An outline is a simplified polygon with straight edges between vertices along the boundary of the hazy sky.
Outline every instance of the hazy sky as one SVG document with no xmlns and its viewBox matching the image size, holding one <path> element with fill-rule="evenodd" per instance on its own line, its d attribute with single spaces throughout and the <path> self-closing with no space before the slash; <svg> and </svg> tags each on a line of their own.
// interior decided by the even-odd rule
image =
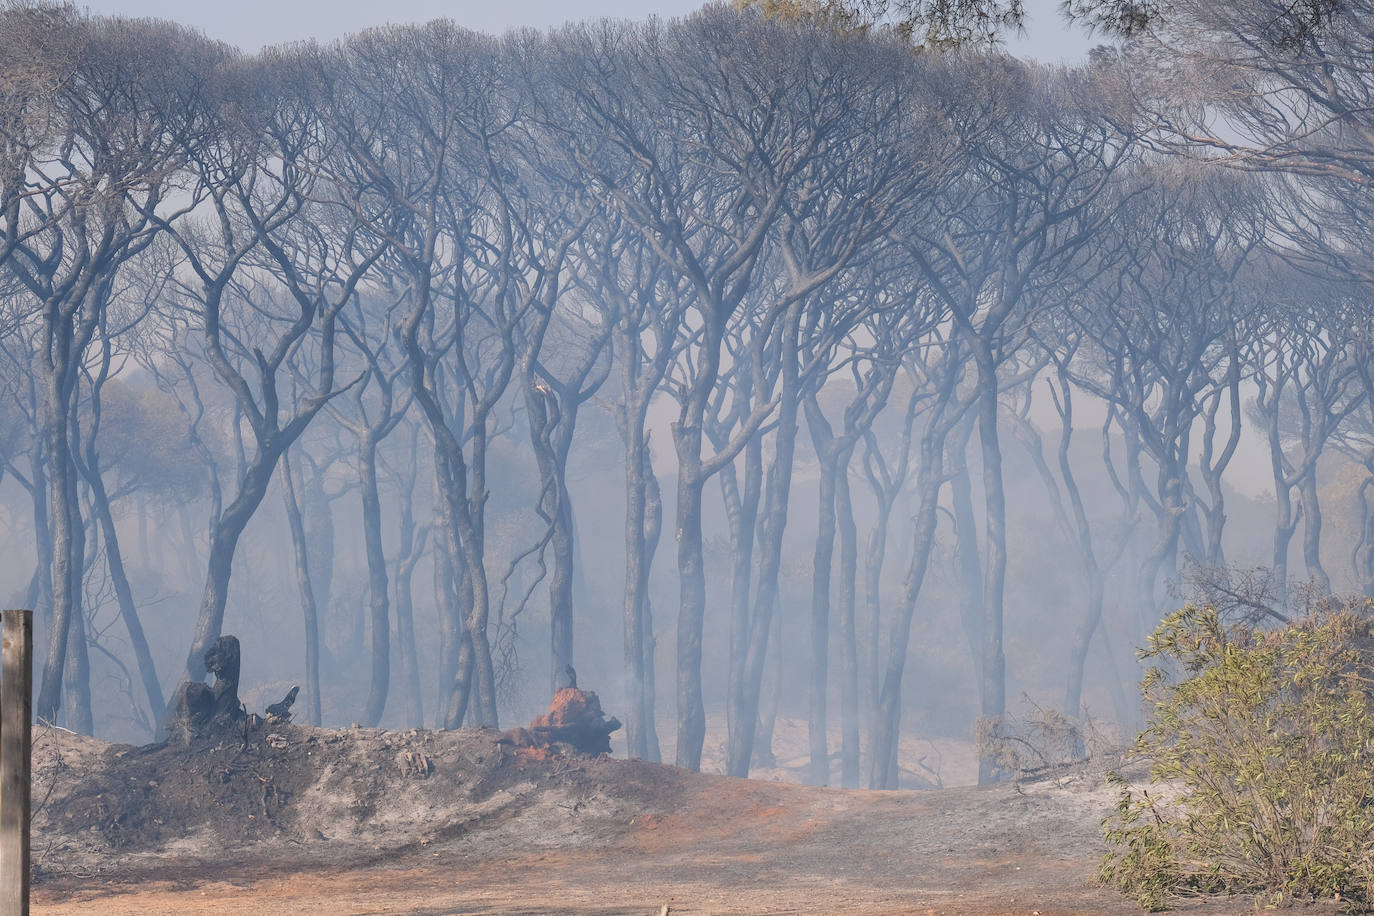
<svg viewBox="0 0 1374 916">
<path fill-rule="evenodd" d="M 210 36 L 252 51 L 269 44 L 308 39 L 330 40 L 383 22 L 418 22 L 446 16 L 472 29 L 495 32 L 518 26 L 554 27 L 570 19 L 613 17 L 678 16 L 700 7 L 705 0 L 653 0 L 644 4 L 626 0 L 481 0 L 394 0 L 375 4 L 344 0 L 196 0 L 96 0 L 85 5 L 97 12 L 170 19 L 198 28 Z M 1098 42 L 1063 24 L 1055 11 L 1057 0 L 1026 0 L 1029 19 L 1025 38 L 1011 38 L 1006 46 L 1015 54 L 1051 61 L 1078 59 Z"/>
</svg>

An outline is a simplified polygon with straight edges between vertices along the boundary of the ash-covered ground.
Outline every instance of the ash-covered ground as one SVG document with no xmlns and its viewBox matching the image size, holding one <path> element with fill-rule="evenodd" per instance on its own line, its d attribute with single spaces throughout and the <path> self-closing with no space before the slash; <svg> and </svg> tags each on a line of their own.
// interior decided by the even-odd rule
<svg viewBox="0 0 1374 916">
<path fill-rule="evenodd" d="M 893 792 L 842 790 L 697 774 L 664 765 L 514 746 L 495 731 L 328 729 L 256 722 L 219 741 L 138 748 L 108 744 L 50 728 L 35 733 L 35 913 L 163 914 L 566 913 L 677 913 L 1135 913 L 1136 905 L 1094 884 L 1103 819 L 1115 800 L 1100 771 L 1086 768 L 1050 779 L 991 787 Z M 1255 901 L 1190 902 L 1188 912 L 1230 913 L 1253 908 Z"/>
</svg>

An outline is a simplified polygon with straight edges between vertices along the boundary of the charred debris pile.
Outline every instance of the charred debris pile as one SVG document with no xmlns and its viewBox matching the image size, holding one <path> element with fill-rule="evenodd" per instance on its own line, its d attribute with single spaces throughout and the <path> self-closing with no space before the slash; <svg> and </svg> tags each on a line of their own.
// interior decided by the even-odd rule
<svg viewBox="0 0 1374 916">
<path fill-rule="evenodd" d="M 143 747 L 110 745 L 58 731 L 35 744 L 35 826 L 40 874 L 46 864 L 60 872 L 83 857 L 102 862 L 113 853 L 166 849 L 173 844 L 195 856 L 213 856 L 215 849 L 277 841 L 299 848 L 312 844 L 362 851 L 411 846 L 461 834 L 477 820 L 487 820 L 528 801 L 529 785 L 545 787 L 585 769 L 610 751 L 609 737 L 621 724 L 603 714 L 597 694 L 568 686 L 557 691 L 548 711 L 525 727 L 502 733 L 487 728 L 451 731 L 314 728 L 290 722 L 294 691 L 260 715 L 248 712 L 238 697 L 239 640 L 225 635 L 206 654 L 206 669 L 216 676 L 213 686 L 191 681 L 179 689 L 167 723 L 168 740 Z"/>
</svg>

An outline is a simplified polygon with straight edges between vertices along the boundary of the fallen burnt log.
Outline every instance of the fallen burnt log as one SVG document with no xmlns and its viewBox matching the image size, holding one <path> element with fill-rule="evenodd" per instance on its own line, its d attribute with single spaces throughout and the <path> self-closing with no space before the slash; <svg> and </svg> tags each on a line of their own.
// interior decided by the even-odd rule
<svg viewBox="0 0 1374 916">
<path fill-rule="evenodd" d="M 602 710 L 596 693 L 572 687 L 563 687 L 555 693 L 548 712 L 538 717 L 526 728 L 513 728 L 504 733 L 496 743 L 517 748 L 544 748 L 556 751 L 565 750 L 588 755 L 610 754 L 610 734 L 622 726 L 615 717 L 607 718 Z"/>
</svg>

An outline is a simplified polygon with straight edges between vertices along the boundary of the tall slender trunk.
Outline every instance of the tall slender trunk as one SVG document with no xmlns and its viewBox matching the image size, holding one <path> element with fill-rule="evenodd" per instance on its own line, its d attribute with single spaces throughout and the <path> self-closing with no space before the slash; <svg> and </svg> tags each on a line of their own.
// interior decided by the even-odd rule
<svg viewBox="0 0 1374 916">
<path fill-rule="evenodd" d="M 433 590 L 438 619 L 439 641 L 437 708 L 436 727 L 446 727 L 445 713 L 453 703 L 457 683 L 458 659 L 462 628 L 457 585 L 454 579 L 453 550 L 441 518 L 436 518 L 435 539 L 433 550 Z"/>
<path fill-rule="evenodd" d="M 808 744 L 810 755 L 808 779 L 813 785 L 829 785 L 830 762 L 827 738 L 827 709 L 831 582 L 836 528 L 835 496 L 837 467 L 835 456 L 829 453 L 821 458 L 817 534 L 813 558 L 812 596 L 810 622 L 811 654 L 809 694 Z"/>
<path fill-rule="evenodd" d="M 1290 546 L 1301 514 L 1294 511 L 1291 486 L 1285 464 L 1277 406 L 1278 396 L 1276 391 L 1273 406 L 1264 411 L 1266 426 L 1266 436 L 1269 447 L 1271 471 L 1275 494 L 1276 512 L 1271 565 L 1278 593 L 1279 610 L 1286 609 L 1288 601 L 1289 561 Z"/>
<path fill-rule="evenodd" d="M 87 443 L 85 467 L 87 483 L 91 490 L 93 506 L 104 542 L 107 565 L 120 612 L 135 655 L 136 664 L 148 703 L 151 723 L 156 730 L 163 724 L 165 702 L 151 653 L 140 619 L 125 569 L 113 515 L 97 462 L 98 457 L 92 445 Z"/>
<path fill-rule="evenodd" d="M 1366 472 L 1369 476 L 1362 483 L 1358 490 L 1358 502 L 1361 511 L 1359 517 L 1362 530 L 1361 537 L 1352 555 L 1352 564 L 1363 594 L 1374 595 L 1374 503 L 1371 503 L 1368 493 L 1374 486 L 1374 455 L 1366 457 L 1364 461 Z"/>
<path fill-rule="evenodd" d="M 298 592 L 302 609 L 305 645 L 305 675 L 304 720 L 307 725 L 319 726 L 322 720 L 320 678 L 320 640 L 319 619 L 311 573 L 304 521 L 296 491 L 296 485 L 289 457 L 283 454 L 281 465 L 281 478 L 285 510 L 292 542 Z"/>
<path fill-rule="evenodd" d="M 1082 692 L 1087 656 L 1093 638 L 1100 630 L 1105 598 L 1105 577 L 1097 560 L 1092 529 L 1070 457 L 1073 433 L 1072 393 L 1065 372 L 1060 372 L 1061 390 L 1056 399 L 1061 419 L 1061 432 L 1057 455 L 1061 478 L 1068 497 L 1088 594 L 1081 617 L 1071 636 L 1068 673 L 1062 713 L 1070 719 L 1078 719 L 1082 712 Z M 1124 536 L 1119 547 L 1125 549 Z"/>
<path fill-rule="evenodd" d="M 978 427 L 983 473 L 985 512 L 985 553 L 983 601 L 984 614 L 980 706 L 982 719 L 993 729 L 998 729 L 1005 714 L 1006 699 L 1005 662 L 1003 645 L 1004 597 L 1007 558 L 1005 496 L 998 422 L 998 405 L 999 386 L 991 350 L 981 341 L 973 348 L 979 372 Z M 995 762 L 984 754 L 979 757 L 979 783 L 984 784 L 999 778 L 1001 774 Z"/>
<path fill-rule="evenodd" d="M 646 749 L 645 759 L 651 762 L 660 762 L 662 758 L 656 722 L 656 679 L 655 668 L 656 639 L 654 634 L 652 605 L 648 591 L 648 575 L 661 538 L 663 515 L 662 495 L 657 477 L 654 473 L 646 448 L 644 455 L 646 462 L 644 471 L 645 513 L 643 587 L 643 612 L 641 617 L 643 626 L 644 718 L 643 732 Z"/>
<path fill-rule="evenodd" d="M 276 447 L 266 451 L 258 451 L 247 465 L 236 497 L 222 513 L 211 537 L 207 573 L 194 636 L 186 663 L 187 676 L 193 680 L 202 680 L 205 676 L 204 654 L 220 636 L 226 607 L 234 556 L 239 539 L 267 492 L 280 452 Z"/>
<path fill-rule="evenodd" d="M 369 691 L 363 714 L 363 725 L 377 727 L 384 713 L 390 686 L 390 612 L 388 570 L 382 540 L 381 506 L 376 461 L 377 440 L 369 429 L 359 437 L 358 471 L 361 497 L 362 519 L 369 584 L 368 610 L 370 657 L 370 672 Z"/>
<path fill-rule="evenodd" d="M 894 789 L 898 787 L 897 751 L 900 729 L 902 681 L 917 601 L 920 595 L 934 545 L 939 497 L 943 472 L 943 437 L 932 427 L 922 437 L 922 452 L 918 468 L 919 504 L 915 522 L 915 538 L 907 574 L 904 581 L 901 600 L 889 639 L 888 656 L 879 691 L 878 706 L 869 764 L 869 789 Z"/>
<path fill-rule="evenodd" d="M 721 471 L 722 488 L 726 495 L 727 515 L 730 524 L 732 553 L 730 627 L 730 665 L 727 689 L 727 776 L 747 778 L 751 756 L 745 745 L 746 721 L 757 723 L 757 709 L 747 708 L 743 701 L 746 695 L 745 684 L 748 674 L 747 663 L 750 632 L 750 603 L 755 541 L 763 474 L 761 437 L 755 436 L 745 447 L 743 454 L 744 486 L 740 489 L 733 465 Z"/>
<path fill-rule="evenodd" d="M 886 499 L 884 494 L 879 498 L 878 513 L 868 537 L 865 551 L 864 578 L 865 607 L 867 612 L 867 639 L 865 647 L 866 675 L 863 679 L 866 696 L 866 709 L 871 755 L 879 717 L 881 638 L 883 621 L 881 583 L 886 554 L 889 527 L 894 500 Z"/>
<path fill-rule="evenodd" d="M 625 525 L 626 565 L 623 613 L 624 635 L 623 651 L 630 678 L 629 691 L 629 706 L 626 725 L 627 755 L 632 758 L 648 758 L 647 727 L 653 718 L 646 701 L 647 684 L 646 667 L 645 602 L 648 584 L 648 560 L 645 542 L 645 475 L 649 474 L 643 417 L 636 411 L 632 411 L 625 433 L 626 513 Z"/>
<path fill-rule="evenodd" d="M 849 466 L 852 450 L 852 445 L 839 455 L 836 479 L 835 500 L 839 531 L 840 559 L 839 616 L 842 647 L 841 692 L 841 785 L 846 788 L 858 788 L 861 776 L 859 658 L 856 621 L 858 537 L 850 491 Z"/>
<path fill-rule="evenodd" d="M 698 356 L 697 375 L 672 432 L 679 465 L 677 489 L 676 530 L 679 583 L 679 611 L 677 625 L 677 727 L 676 765 L 698 771 L 706 729 L 701 666 L 706 594 L 702 524 L 703 472 L 702 464 L 704 423 L 709 400 L 719 374 L 725 315 L 716 310 L 706 310 L 704 333 Z"/>
<path fill-rule="evenodd" d="M 460 641 L 455 662 L 455 687 L 446 710 L 444 727 L 448 729 L 457 729 L 463 726 L 464 720 L 473 698 L 472 683 L 476 661 L 475 654 L 470 632 L 464 628 L 460 635 Z"/>
<path fill-rule="evenodd" d="M 1163 462 L 1159 472 L 1158 487 L 1161 499 L 1158 507 L 1159 529 L 1155 543 L 1143 561 L 1137 583 L 1138 591 L 1138 637 L 1142 638 L 1152 630 L 1160 615 L 1158 586 L 1161 576 L 1167 577 L 1177 565 L 1179 544 L 1183 528 L 1182 518 L 1186 508 L 1180 469 L 1181 461 L 1171 457 Z"/>
<path fill-rule="evenodd" d="M 770 628 L 777 609 L 783 540 L 787 523 L 801 397 L 797 345 L 799 311 L 794 309 L 789 312 L 783 333 L 780 401 L 774 436 L 774 454 L 766 477 L 759 552 L 758 583 L 747 651 L 744 690 L 739 702 L 740 714 L 739 758 L 753 758 L 753 717 L 757 716 Z"/>
<path fill-rule="evenodd" d="M 773 748 L 775 728 L 782 696 L 784 672 L 783 651 L 783 632 L 781 615 L 774 615 L 770 655 L 771 667 L 769 689 L 763 692 L 759 704 L 756 734 L 751 761 L 754 767 L 774 767 L 778 764 Z"/>
<path fill-rule="evenodd" d="M 397 639 L 402 678 L 406 691 L 406 722 L 409 727 L 423 727 L 424 715 L 419 665 L 413 618 L 413 572 L 423 554 L 426 537 L 424 530 L 417 536 L 413 507 L 414 467 L 413 463 L 402 495 L 399 524 L 399 547 L 393 581 Z M 409 445 L 413 457 L 417 444 L 418 428 Z"/>
<path fill-rule="evenodd" d="M 76 507 L 74 473 L 71 461 L 68 396 L 55 373 L 48 380 L 49 415 L 46 419 L 45 439 L 47 444 L 49 476 L 49 514 L 52 535 L 51 574 L 53 606 L 46 657 L 34 713 L 41 720 L 55 723 L 62 704 L 63 671 L 68 657 L 68 642 L 72 629 L 72 618 L 80 613 L 80 573 L 73 574 L 73 568 L 80 569 L 82 558 L 74 553 L 75 530 L 74 515 L 80 510 Z"/>
<path fill-rule="evenodd" d="M 1217 568 L 1224 566 L 1225 560 L 1222 539 L 1226 520 L 1223 481 L 1223 476 L 1239 445 L 1242 429 L 1240 383 L 1240 357 L 1233 352 L 1228 366 L 1226 388 L 1214 394 L 1204 410 L 1204 436 L 1200 461 L 1200 469 L 1208 494 L 1208 504 L 1202 508 L 1206 523 L 1206 537 L 1203 556 L 1208 565 Z M 1218 453 L 1215 444 L 1219 412 L 1225 394 L 1229 420 L 1227 437 Z"/>
<path fill-rule="evenodd" d="M 982 651 L 984 626 L 983 581 L 978 533 L 973 502 L 971 478 L 967 464 L 968 440 L 973 428 L 970 423 L 958 436 L 962 443 L 958 453 L 966 457 L 959 471 L 951 476 L 951 501 L 955 525 L 955 557 L 960 583 L 961 620 L 970 655 L 975 683 L 981 684 L 983 665 Z"/>
<path fill-rule="evenodd" d="M 561 398 L 551 386 L 535 381 L 532 369 L 526 366 L 524 391 L 531 447 L 540 473 L 539 509 L 550 529 L 548 547 L 552 553 L 553 567 L 549 582 L 550 618 L 550 694 L 571 683 L 569 672 L 574 664 L 573 598 L 575 575 L 575 534 L 570 493 L 567 486 L 566 469 L 577 408 L 576 393 Z"/>
<path fill-rule="evenodd" d="M 561 493 L 555 516 L 553 535 L 550 544 L 553 554 L 554 567 L 550 583 L 550 631 L 551 661 L 550 684 L 553 692 L 572 683 L 568 672 L 573 668 L 574 654 L 573 613 L 573 597 L 575 553 L 574 525 L 570 497 L 560 468 L 558 487 Z"/>
<path fill-rule="evenodd" d="M 91 691 L 89 655 L 83 597 L 84 573 L 95 557 L 88 555 L 88 539 L 86 526 L 80 518 L 78 497 L 76 491 L 76 471 L 73 466 L 70 476 L 73 491 L 71 495 L 73 538 L 72 590 L 77 597 L 71 620 L 71 633 L 67 643 L 68 655 L 64 673 L 67 701 L 66 720 L 68 728 L 81 734 L 94 735 L 94 721 Z"/>
<path fill-rule="evenodd" d="M 49 621 L 51 612 L 53 596 L 52 579 L 54 541 L 49 520 L 48 488 L 49 482 L 44 459 L 43 446 L 31 450 L 30 496 L 33 516 L 35 545 L 37 558 L 26 596 L 27 607 L 33 610 L 35 621 Z M 37 631 L 35 631 L 35 644 L 39 644 Z"/>
<path fill-rule="evenodd" d="M 1303 524 L 1304 535 L 1303 540 L 1304 562 L 1308 576 L 1313 579 L 1321 594 L 1330 594 L 1332 585 L 1330 578 L 1324 568 L 1321 558 L 1321 549 L 1322 511 L 1320 505 L 1317 477 L 1315 470 L 1303 477 L 1299 487 L 1304 519 Z"/>
<path fill-rule="evenodd" d="M 702 488 L 698 467 L 682 465 L 679 472 L 677 514 L 678 564 L 680 583 L 680 607 L 677 630 L 677 696 L 678 716 L 676 765 L 689 770 L 699 770 L 705 734 L 705 716 L 701 677 L 702 642 L 706 596 L 702 532 Z M 695 453 L 700 454 L 700 428 L 680 430 L 675 438 L 687 443 L 686 448 L 692 450 L 691 442 L 695 441 Z"/>
<path fill-rule="evenodd" d="M 449 535 L 450 542 L 456 544 L 455 575 L 461 569 L 462 578 L 460 586 L 466 646 L 471 654 L 470 664 L 466 667 L 460 662 L 454 694 L 455 702 L 449 706 L 448 722 L 462 722 L 463 710 L 469 706 L 479 727 L 495 727 L 498 723 L 495 693 L 495 676 L 488 631 L 490 603 L 489 584 L 486 574 L 481 512 L 486 493 L 481 481 L 486 435 L 479 425 L 474 434 L 474 460 L 471 488 L 478 496 L 470 502 L 465 495 L 470 487 L 463 481 L 469 471 L 459 452 L 449 450 L 439 464 L 442 475 L 441 487 L 451 528 Z M 473 697 L 466 696 L 470 688 Z"/>
</svg>

